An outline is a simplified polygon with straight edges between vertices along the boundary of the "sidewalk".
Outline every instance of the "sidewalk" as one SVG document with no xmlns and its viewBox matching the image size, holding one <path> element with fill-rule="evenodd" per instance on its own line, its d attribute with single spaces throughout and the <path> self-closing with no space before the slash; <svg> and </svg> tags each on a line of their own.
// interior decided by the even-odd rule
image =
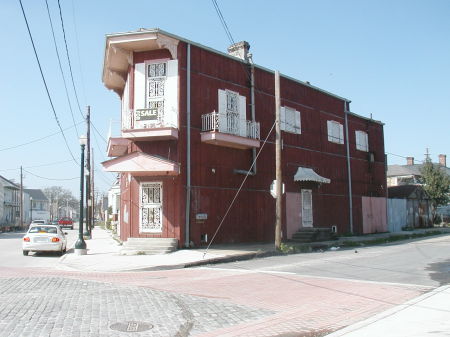
<svg viewBox="0 0 450 337">
<path fill-rule="evenodd" d="M 60 268 L 67 270 L 112 272 L 131 271 L 141 271 L 172 269 L 216 263 L 244 260 L 259 257 L 282 254 L 276 251 L 273 243 L 245 244 L 213 245 L 206 253 L 206 248 L 190 249 L 181 249 L 171 253 L 158 255 L 136 255 L 128 256 L 119 254 L 121 247 L 119 243 L 112 238 L 110 233 L 99 227 L 94 227 L 92 234 L 93 239 L 86 240 L 87 248 L 87 255 L 75 255 L 71 249 L 60 260 Z M 338 249 L 341 245 L 350 241 L 358 243 L 367 242 L 371 240 L 378 240 L 392 236 L 399 236 L 436 230 L 437 229 L 420 229 L 413 232 L 387 233 L 373 234 L 361 236 L 341 237 L 340 240 L 299 244 L 306 251 L 316 249 Z M 450 233 L 450 228 L 440 228 L 442 232 Z"/>
<path fill-rule="evenodd" d="M 450 286 L 446 285 L 438 288 L 403 304 L 381 313 L 370 318 L 352 325 L 328 335 L 325 337 L 358 337 L 362 336 L 367 337 L 377 337 L 381 336 L 386 337 L 422 337 L 426 336 L 441 337 L 445 337 L 450 335 L 450 311 L 449 307 L 450 299 Z"/>
<path fill-rule="evenodd" d="M 134 255 L 128 256 L 119 254 L 121 247 L 119 243 L 112 238 L 110 233 L 96 226 L 92 232 L 93 239 L 86 240 L 87 248 L 87 255 L 77 255 L 73 253 L 73 249 L 71 249 L 63 256 L 59 259 L 59 268 L 66 270 L 88 271 L 111 272 L 136 271 L 144 271 L 182 268 L 213 263 L 225 262 L 249 259 L 265 256 L 279 254 L 275 251 L 274 244 L 250 244 L 218 245 L 211 248 L 206 252 L 206 248 L 192 249 L 181 249 L 171 253 L 158 255 Z"/>
</svg>

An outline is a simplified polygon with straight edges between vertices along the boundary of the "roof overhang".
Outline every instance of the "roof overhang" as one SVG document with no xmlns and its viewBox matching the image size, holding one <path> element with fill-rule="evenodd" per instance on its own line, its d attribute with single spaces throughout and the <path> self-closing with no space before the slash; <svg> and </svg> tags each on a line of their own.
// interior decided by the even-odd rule
<svg viewBox="0 0 450 337">
<path fill-rule="evenodd" d="M 171 53 L 172 59 L 176 59 L 179 40 L 173 37 L 163 33 L 159 29 L 153 30 L 144 30 L 131 33 L 107 35 L 106 40 L 104 60 L 102 80 L 107 88 L 115 91 L 120 95 L 123 91 L 127 79 L 128 67 L 133 64 L 133 53 L 136 52 L 148 51 L 160 49 L 167 49 Z"/>
<path fill-rule="evenodd" d="M 178 175 L 180 170 L 179 168 L 179 164 L 168 160 L 140 152 L 132 152 L 132 153 L 121 156 L 101 163 L 105 171 L 110 172 L 129 173 L 134 176 L 171 176 Z"/>
<path fill-rule="evenodd" d="M 320 183 L 330 183 L 331 181 L 330 179 L 323 177 L 316 173 L 313 169 L 309 168 L 302 167 L 298 167 L 298 169 L 295 175 L 294 176 L 294 181 L 310 181 Z"/>
</svg>

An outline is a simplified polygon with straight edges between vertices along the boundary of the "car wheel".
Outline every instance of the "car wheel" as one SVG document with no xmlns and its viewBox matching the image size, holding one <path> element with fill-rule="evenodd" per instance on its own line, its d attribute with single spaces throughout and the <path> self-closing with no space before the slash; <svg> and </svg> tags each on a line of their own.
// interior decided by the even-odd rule
<svg viewBox="0 0 450 337">
<path fill-rule="evenodd" d="M 23 254 L 24 256 L 28 256 L 29 251 L 25 250 L 23 250 Z"/>
</svg>

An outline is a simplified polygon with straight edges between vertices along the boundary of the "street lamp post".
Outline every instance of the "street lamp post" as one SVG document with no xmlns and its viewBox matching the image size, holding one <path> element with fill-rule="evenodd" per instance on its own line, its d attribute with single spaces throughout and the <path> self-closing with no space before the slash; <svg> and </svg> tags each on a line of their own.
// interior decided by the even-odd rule
<svg viewBox="0 0 450 337">
<path fill-rule="evenodd" d="M 80 203 L 79 226 L 79 232 L 78 239 L 75 244 L 75 253 L 78 255 L 86 255 L 87 251 L 86 247 L 86 243 L 83 238 L 83 210 L 84 204 L 83 206 L 84 188 L 84 153 L 87 140 L 85 136 L 80 136 L 81 154 L 81 160 L 80 167 L 81 165 L 80 184 Z"/>
</svg>

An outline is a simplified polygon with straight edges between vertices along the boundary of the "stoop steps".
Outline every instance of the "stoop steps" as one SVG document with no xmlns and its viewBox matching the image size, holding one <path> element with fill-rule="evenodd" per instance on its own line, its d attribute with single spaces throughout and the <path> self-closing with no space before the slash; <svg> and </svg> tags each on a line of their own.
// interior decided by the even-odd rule
<svg viewBox="0 0 450 337">
<path fill-rule="evenodd" d="M 128 240 L 124 242 L 120 251 L 120 255 L 149 255 L 164 254 L 172 252 L 177 250 L 178 244 L 178 240 L 174 238 L 128 238 Z"/>
</svg>

